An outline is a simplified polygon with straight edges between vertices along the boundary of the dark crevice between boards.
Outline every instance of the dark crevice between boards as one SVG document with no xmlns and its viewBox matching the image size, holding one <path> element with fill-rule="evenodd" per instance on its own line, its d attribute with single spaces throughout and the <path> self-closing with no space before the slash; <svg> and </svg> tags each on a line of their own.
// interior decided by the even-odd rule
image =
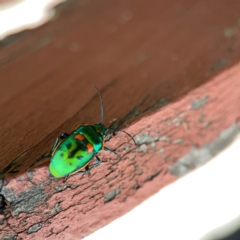
<svg viewBox="0 0 240 240">
<path fill-rule="evenodd" d="M 41 144 L 42 143 L 48 142 L 48 138 L 49 138 L 53 136 L 58 136 L 58 134 L 56 134 L 56 130 L 60 129 L 65 129 L 64 125 L 68 125 L 68 122 L 72 120 L 70 119 L 76 118 L 79 114 L 81 112 L 88 108 L 92 102 L 97 101 L 95 100 L 99 97 L 97 95 L 93 95 L 93 97 L 81 108 L 73 115 L 71 116 L 63 123 L 56 129 L 50 133 L 41 141 L 35 145 L 31 147 L 22 153 L 10 162 L 4 169 L 0 169 L 0 179 L 4 178 L 7 173 L 12 174 L 19 174 L 23 172 L 25 172 L 20 170 L 24 163 L 23 161 L 19 161 L 24 157 L 26 157 L 26 155 L 30 153 L 37 148 L 37 146 Z M 49 151 L 42 154 L 34 161 L 33 162 L 30 167 L 31 167 L 47 158 L 50 158 L 49 154 L 50 148 Z M 105 93 L 104 92 L 118 81 L 118 79 L 115 79 L 112 81 L 101 90 L 101 93 Z M 54 143 L 54 139 L 52 142 Z M 57 131 L 60 132 L 62 131 Z"/>
<path fill-rule="evenodd" d="M 76 112 L 74 115 L 70 117 L 62 124 L 45 138 L 40 142 L 28 149 L 22 153 L 17 157 L 10 162 L 5 168 L 0 170 L 0 179 L 4 177 L 7 174 L 18 174 L 22 173 L 21 169 L 25 162 L 20 160 L 24 157 L 27 157 L 27 155 L 37 148 L 38 145 L 48 142 L 48 138 L 52 138 L 52 136 L 58 136 L 55 134 L 56 130 L 61 129 L 64 131 L 65 127 L 71 119 L 76 118 L 80 112 L 84 112 L 85 109 L 89 108 L 92 102 L 96 102 L 98 97 L 97 95 L 93 95 L 89 102 Z M 150 112 L 160 108 L 170 102 L 170 99 L 164 98 L 156 99 L 151 99 L 151 95 L 147 95 L 138 106 L 134 107 L 128 114 L 119 121 L 114 122 L 108 127 L 110 128 L 119 129 L 127 123 L 129 124 L 134 121 L 135 121 L 146 114 Z M 44 159 L 45 160 L 50 157 L 47 151 L 46 153 L 40 155 L 35 161 L 33 161 L 29 168 L 31 168 L 41 162 L 45 163 Z M 101 89 L 101 93 L 104 94 L 104 92 L 110 88 L 115 85 L 115 83 L 120 79 L 116 78 L 107 85 Z M 109 140 L 112 138 L 110 136 Z M 41 164 L 37 166 L 38 168 Z M 62 131 L 57 131 L 60 132 Z"/>
<path fill-rule="evenodd" d="M 146 114 L 161 108 L 162 107 L 169 103 L 171 100 L 167 98 L 154 99 L 150 99 L 150 95 L 148 94 L 142 101 L 139 105 L 135 107 L 124 117 L 120 120 L 118 121 L 114 121 L 114 122 L 110 124 L 109 128 L 119 129 L 127 123 L 129 124 L 138 119 Z"/>
</svg>

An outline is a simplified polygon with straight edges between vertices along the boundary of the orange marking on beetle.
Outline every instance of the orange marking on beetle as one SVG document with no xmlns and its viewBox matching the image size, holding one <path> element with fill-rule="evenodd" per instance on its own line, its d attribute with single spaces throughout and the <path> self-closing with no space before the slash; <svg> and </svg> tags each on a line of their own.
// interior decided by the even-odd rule
<svg viewBox="0 0 240 240">
<path fill-rule="evenodd" d="M 90 143 L 89 142 L 86 146 L 88 150 L 88 153 L 92 153 L 93 151 L 93 145 Z"/>
<path fill-rule="evenodd" d="M 102 151 L 104 149 L 105 141 L 103 139 L 102 144 L 102 149 L 101 147 Z"/>
<path fill-rule="evenodd" d="M 78 135 L 75 135 L 74 139 L 80 140 L 81 141 L 85 139 L 84 135 L 80 134 L 76 134 Z"/>
</svg>

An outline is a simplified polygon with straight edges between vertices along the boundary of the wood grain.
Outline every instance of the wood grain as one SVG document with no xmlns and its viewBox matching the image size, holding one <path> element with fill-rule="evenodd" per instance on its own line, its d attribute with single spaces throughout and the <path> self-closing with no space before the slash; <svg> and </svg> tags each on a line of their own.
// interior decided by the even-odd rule
<svg viewBox="0 0 240 240">
<path fill-rule="evenodd" d="M 224 37 L 224 29 L 238 27 L 238 22 L 240 5 L 239 1 L 219 1 L 217 5 L 209 1 L 172 1 L 168 2 L 128 1 L 114 2 L 106 1 L 86 1 L 84 6 L 76 1 L 67 4 L 53 21 L 33 31 L 27 31 L 14 37 L 0 49 L 0 102 L 1 106 L 0 127 L 1 136 L 0 144 L 2 149 L 0 167 L 2 169 L 28 149 L 39 145 L 32 160 L 49 150 L 56 137 L 64 131 L 69 131 L 82 122 L 93 123 L 99 120 L 99 101 L 92 87 L 92 83 L 101 88 L 106 108 L 104 121 L 107 126 L 112 119 L 121 120 L 130 112 L 140 105 L 137 114 L 141 113 L 149 107 L 153 107 L 162 99 L 175 100 L 190 90 L 209 80 L 218 66 L 219 61 L 226 59 L 225 67 L 229 66 L 239 59 L 239 36 L 238 32 L 230 38 Z M 145 103 L 141 105 L 144 98 L 148 98 Z"/>
<path fill-rule="evenodd" d="M 4 230 L 3 234 L 16 234 L 24 239 L 40 236 L 51 239 L 69 239 L 69 233 L 73 238 L 86 235 L 104 225 L 132 208 L 167 184 L 175 180 L 176 176 L 170 173 L 168 167 L 189 152 L 192 146 L 202 147 L 206 143 L 213 141 L 221 132 L 239 119 L 238 106 L 239 100 L 239 67 L 230 68 L 238 63 L 240 55 L 240 27 L 239 22 L 240 2 L 236 0 L 212 2 L 207 0 L 199 1 L 148 1 L 144 0 L 118 1 L 102 0 L 104 1 L 70 1 L 58 8 L 58 14 L 52 21 L 37 29 L 12 36 L 0 43 L 0 126 L 1 140 L 0 167 L 2 175 L 16 173 L 15 177 L 6 177 L 9 182 L 3 191 L 12 204 L 13 216 L 1 226 Z M 149 132 L 152 136 L 166 136 L 178 142 L 156 141 L 150 151 L 145 152 L 145 146 L 137 150 L 125 135 L 120 134 L 109 142 L 109 147 L 116 148 L 124 161 L 118 161 L 108 154 L 101 154 L 104 162 L 100 167 L 93 170 L 92 176 L 73 176 L 66 185 L 62 180 L 49 180 L 47 167 L 37 168 L 30 176 L 31 184 L 25 176 L 26 170 L 43 154 L 50 150 L 56 137 L 63 132 L 69 132 L 82 122 L 95 124 L 100 118 L 99 98 L 92 86 L 94 84 L 101 90 L 105 105 L 105 125 L 109 126 L 114 119 L 124 128 L 131 126 L 127 130 L 134 135 Z M 199 100 L 206 96 L 206 110 L 189 110 L 192 99 Z M 187 127 L 176 128 L 174 124 L 168 126 L 169 121 L 181 117 L 183 111 Z M 73 217 L 75 222 L 81 222 L 81 226 L 65 226 Z M 162 146 L 165 150 L 164 158 L 157 152 Z M 36 226 L 37 232 L 30 227 L 35 224 L 41 224 Z M 201 115 L 205 124 L 198 122 Z M 181 138 L 185 139 L 184 145 L 179 142 Z M 209 85 L 202 85 L 210 80 Z"/>
</svg>

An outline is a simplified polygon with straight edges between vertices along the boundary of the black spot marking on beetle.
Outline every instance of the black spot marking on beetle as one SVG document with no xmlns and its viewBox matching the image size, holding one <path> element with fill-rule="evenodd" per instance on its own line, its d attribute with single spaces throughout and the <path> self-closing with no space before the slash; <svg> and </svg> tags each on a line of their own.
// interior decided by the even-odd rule
<svg viewBox="0 0 240 240">
<path fill-rule="evenodd" d="M 69 164 L 71 167 L 73 165 L 71 161 Z"/>
<path fill-rule="evenodd" d="M 60 157 L 64 157 L 64 154 L 62 153 L 61 152 Z"/>
<path fill-rule="evenodd" d="M 76 157 L 78 160 L 82 160 L 83 158 L 83 156 L 78 156 Z"/>
<path fill-rule="evenodd" d="M 68 158 L 73 158 L 74 155 L 73 152 L 71 152 L 68 154 Z"/>
<path fill-rule="evenodd" d="M 72 153 L 72 157 L 76 156 L 76 154 L 80 151 L 85 151 L 86 152 L 88 150 L 84 142 L 80 141 L 75 142 L 77 143 L 77 144 L 76 148 L 73 149 L 71 153 Z"/>
<path fill-rule="evenodd" d="M 71 145 L 73 144 L 69 143 L 66 145 L 67 149 L 69 149 L 73 146 Z"/>
</svg>

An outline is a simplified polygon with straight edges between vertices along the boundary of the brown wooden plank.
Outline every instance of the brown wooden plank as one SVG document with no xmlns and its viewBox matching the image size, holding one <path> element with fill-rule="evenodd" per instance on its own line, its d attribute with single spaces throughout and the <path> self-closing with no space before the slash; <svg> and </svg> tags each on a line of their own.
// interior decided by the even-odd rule
<svg viewBox="0 0 240 240">
<path fill-rule="evenodd" d="M 35 239 L 40 237 L 44 239 L 80 239 L 125 213 L 166 185 L 195 168 L 203 164 L 229 144 L 240 131 L 240 115 L 239 110 L 240 90 L 240 64 L 225 72 L 206 84 L 192 91 L 180 100 L 166 106 L 149 116 L 143 118 L 125 130 L 134 135 L 140 146 L 134 145 L 127 136 L 120 132 L 117 137 L 111 139 L 106 145 L 112 149 L 117 148 L 117 152 L 122 159 L 115 159 L 110 153 L 102 152 L 99 156 L 103 161 L 101 165 L 91 170 L 91 175 L 79 175 L 71 176 L 68 180 L 48 178 L 48 166 L 39 168 L 27 174 L 22 174 L 15 178 L 7 177 L 7 184 L 2 191 L 11 204 L 12 210 L 6 212 L 7 220 L 1 220 L 0 230 L 0 236 L 16 236 L 21 239 Z"/>
<path fill-rule="evenodd" d="M 15 41 L 1 48 L 1 66 L 0 70 L 1 80 L 0 96 L 1 110 L 0 125 L 2 153 L 1 169 L 26 150 L 38 144 L 42 141 L 46 143 L 36 155 L 40 155 L 49 149 L 54 138 L 63 131 L 68 131 L 76 126 L 80 122 L 97 122 L 99 114 L 99 103 L 96 98 L 86 110 L 80 111 L 96 94 L 92 88 L 91 84 L 95 84 L 101 89 L 105 87 L 104 98 L 106 109 L 105 124 L 115 118 L 119 121 L 135 107 L 139 105 L 146 96 L 150 96 L 145 107 L 156 105 L 156 101 L 165 98 L 173 100 L 190 90 L 208 80 L 217 64 L 224 65 L 225 61 L 230 65 L 239 58 L 239 39 L 237 34 L 231 38 L 224 37 L 224 28 L 238 28 L 238 12 L 240 5 L 239 1 L 219 1 L 217 6 L 213 1 L 183 1 L 179 3 L 175 1 L 162 2 L 154 1 L 150 3 L 146 1 L 115 2 L 107 1 L 95 1 L 79 7 L 77 2 L 73 2 L 60 12 L 58 18 L 36 30 L 27 32 Z M 80 50 L 74 52 L 70 50 L 77 44 Z M 62 126 L 67 120 L 72 118 L 72 123 Z M 78 110 L 80 115 L 73 118 Z"/>
<path fill-rule="evenodd" d="M 229 127 L 239 117 L 238 68 L 226 73 L 225 78 L 221 76 L 198 90 L 196 88 L 208 81 L 221 70 L 225 71 L 240 60 L 239 19 L 240 2 L 235 0 L 205 1 L 148 1 L 144 0 L 116 1 L 102 0 L 104 1 L 86 1 L 84 5 L 79 1 L 69 1 L 54 20 L 33 31 L 27 31 L 7 39 L 0 44 L 0 125 L 1 141 L 0 168 L 3 175 L 10 170 L 19 174 L 13 178 L 8 177 L 9 183 L 3 191 L 13 206 L 13 215 L 8 222 L 1 225 L 5 235 L 13 232 L 26 239 L 38 236 L 29 228 L 34 224 L 42 223 L 40 233 L 46 238 L 59 236 L 76 231 L 83 236 L 91 232 L 132 208 L 162 187 L 177 178 L 168 171 L 168 167 L 190 151 L 193 145 L 201 147 L 207 142 L 213 141 L 221 131 Z M 65 190 L 63 180 L 55 181 L 49 180 L 47 167 L 39 168 L 33 175 L 34 186 L 25 177 L 24 172 L 40 155 L 50 150 L 56 137 L 63 132 L 69 132 L 82 122 L 94 123 L 99 120 L 99 99 L 91 84 L 95 85 L 101 90 L 106 107 L 105 122 L 107 127 L 114 118 L 125 127 L 138 119 L 142 120 L 129 128 L 130 133 L 135 135 L 142 131 L 157 135 L 168 136 L 172 140 L 185 139 L 184 144 L 173 142 L 156 142 L 156 146 L 149 152 L 130 153 L 119 162 L 110 155 L 101 154 L 105 162 L 99 167 L 93 170 L 91 177 L 78 175 L 69 179 Z M 120 133 L 117 138 L 110 141 L 108 147 L 118 147 L 118 153 L 125 156 L 124 143 L 130 139 Z M 192 99 L 204 99 L 206 95 L 207 107 L 196 111 L 188 109 Z M 167 125 L 185 111 L 186 127 L 176 128 L 175 124 Z M 148 119 L 141 119 L 142 115 L 149 115 L 167 100 L 173 102 Z M 75 222 L 81 222 L 81 226 L 66 228 L 66 224 L 73 216 Z M 116 195 L 116 199 L 104 205 L 104 200 L 109 198 L 108 192 Z M 165 150 L 164 158 L 160 158 L 158 151 L 162 146 Z M 58 223 L 59 227 L 47 223 L 47 220 Z M 184 97 L 185 93 L 195 89 L 196 91 Z M 30 200 L 37 196 L 33 205 Z M 146 183 L 153 179 L 152 185 Z M 204 123 L 199 120 L 202 115 Z M 39 214 L 33 212 L 40 209 Z M 135 147 L 129 142 L 129 147 Z M 46 185 L 40 185 L 45 181 Z"/>
</svg>

